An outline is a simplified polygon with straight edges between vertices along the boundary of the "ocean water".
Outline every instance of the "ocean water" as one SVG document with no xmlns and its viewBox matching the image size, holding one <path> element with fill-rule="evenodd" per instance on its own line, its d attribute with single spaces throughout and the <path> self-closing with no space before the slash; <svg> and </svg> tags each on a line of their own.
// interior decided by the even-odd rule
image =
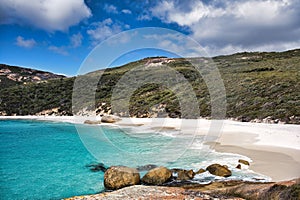
<svg viewBox="0 0 300 200">
<path fill-rule="evenodd" d="M 201 143 L 201 138 L 185 138 L 177 131 L 164 131 L 160 132 L 148 131 L 139 131 L 139 129 L 102 126 L 79 125 L 64 123 L 29 120 L 0 120 L 0 139 L 1 143 L 0 150 L 0 199 L 59 199 L 78 195 L 99 193 L 104 190 L 103 181 L 104 172 L 91 172 L 86 165 L 97 162 L 103 163 L 107 166 L 116 165 L 123 165 L 134 167 L 150 164 L 163 165 L 169 167 L 174 167 L 198 170 L 216 162 L 228 165 L 233 171 L 233 176 L 229 179 L 239 179 L 268 181 L 268 177 L 253 172 L 249 170 L 236 170 L 237 160 L 241 158 L 250 160 L 242 155 L 214 152 Z M 205 173 L 195 177 L 194 181 L 205 182 L 220 178 Z"/>
</svg>

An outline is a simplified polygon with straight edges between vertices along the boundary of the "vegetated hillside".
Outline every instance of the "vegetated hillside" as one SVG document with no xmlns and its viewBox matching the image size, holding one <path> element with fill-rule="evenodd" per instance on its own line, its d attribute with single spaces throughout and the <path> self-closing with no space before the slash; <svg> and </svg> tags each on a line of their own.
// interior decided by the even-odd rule
<svg viewBox="0 0 300 200">
<path fill-rule="evenodd" d="M 63 78 L 66 76 L 60 75 L 59 75 L 48 72 L 37 70 L 32 69 L 13 66 L 2 64 L 0 64 L 0 87 L 3 88 L 22 84 L 30 82 L 36 82 L 45 81 L 50 79 L 54 79 Z"/>
<path fill-rule="evenodd" d="M 74 106 L 76 113 L 84 114 L 89 110 L 96 110 L 97 114 L 111 113 L 123 116 L 148 117 L 184 117 L 193 118 L 194 116 L 184 115 L 180 109 L 180 102 L 177 96 L 184 95 L 184 91 L 177 91 L 176 95 L 170 88 L 151 81 L 168 77 L 165 67 L 167 66 L 177 71 L 188 80 L 196 94 L 201 116 L 206 117 L 211 117 L 211 99 L 205 82 L 189 61 L 203 63 L 209 58 L 173 59 L 159 57 L 161 58 L 147 58 L 118 67 L 106 69 L 98 83 L 95 97 L 96 103 L 96 108 L 92 101 L 86 99 L 85 95 L 89 90 L 88 80 L 97 79 L 98 71 L 78 77 L 83 80 L 79 85 L 80 95 L 76 97 L 79 101 Z M 278 53 L 274 52 L 264 53 L 255 52 L 251 53 L 240 53 L 227 56 L 213 57 L 214 64 L 218 67 L 226 89 L 227 111 L 226 118 L 235 118 L 242 121 L 250 121 L 256 119 L 256 121 L 275 122 L 299 123 L 300 109 L 300 49 Z M 72 89 L 75 78 L 65 78 L 59 80 L 15 86 L 1 89 L 0 114 L 6 115 L 50 114 L 72 115 Z M 129 113 L 122 109 L 122 98 L 119 102 L 120 109 L 111 109 L 111 103 L 112 92 L 119 81 L 123 82 L 126 77 L 129 85 L 120 86 L 120 96 L 132 87 L 137 87 L 134 83 L 146 79 L 150 81 L 137 89 L 130 98 Z M 147 73 L 147 69 L 155 69 L 155 72 L 146 77 L 142 75 Z M 205 73 L 210 71 L 205 72 L 205 65 L 200 65 Z M 126 76 L 130 72 L 134 77 Z M 142 65 L 146 68 L 139 69 Z M 194 112 L 191 107 L 190 113 Z"/>
</svg>

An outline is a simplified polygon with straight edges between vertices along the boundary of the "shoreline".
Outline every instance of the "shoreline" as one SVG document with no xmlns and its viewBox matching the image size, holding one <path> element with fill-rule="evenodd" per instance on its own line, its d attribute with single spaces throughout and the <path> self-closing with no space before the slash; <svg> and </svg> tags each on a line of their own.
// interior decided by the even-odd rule
<svg viewBox="0 0 300 200">
<path fill-rule="evenodd" d="M 117 125 L 121 127 L 143 128 L 150 129 L 154 131 L 170 131 L 179 130 L 187 134 L 210 135 L 206 143 L 213 150 L 219 152 L 240 154 L 248 157 L 252 160 L 249 169 L 261 174 L 271 177 L 273 181 L 281 181 L 288 180 L 300 177 L 300 129 L 300 125 L 286 124 L 270 124 L 242 122 L 227 120 L 211 120 L 201 119 L 197 120 L 189 119 L 155 118 L 123 118 L 119 122 L 112 124 L 103 123 L 103 125 Z M 40 120 L 81 124 L 87 119 L 94 120 L 98 120 L 102 118 L 98 117 L 54 116 L 0 116 L 0 120 L 9 119 L 25 119 Z M 220 124 L 220 132 L 217 133 L 212 126 L 215 122 Z"/>
</svg>

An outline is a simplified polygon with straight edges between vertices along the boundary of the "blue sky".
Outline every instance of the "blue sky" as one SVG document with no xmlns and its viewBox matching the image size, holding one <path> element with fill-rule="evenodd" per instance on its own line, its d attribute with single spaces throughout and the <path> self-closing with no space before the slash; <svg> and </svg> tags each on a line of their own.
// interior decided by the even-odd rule
<svg viewBox="0 0 300 200">
<path fill-rule="evenodd" d="M 1 0 L 0 5 L 0 63 L 40 69 L 68 75 L 76 75 L 81 65 L 96 46 L 113 35 L 126 31 L 131 34 L 130 39 L 126 40 L 126 35 L 121 35 L 116 42 L 133 47 L 135 43 L 141 42 L 135 38 L 133 29 L 147 27 L 160 27 L 176 31 L 192 38 L 199 43 L 204 51 L 211 56 L 227 54 L 244 51 L 282 51 L 295 48 L 300 48 L 300 0 L 192 0 L 188 1 L 172 0 L 155 0 L 151 1 L 125 0 L 120 1 L 106 0 L 63 0 L 47 0 L 43 1 L 37 0 L 26 1 L 22 0 Z M 113 66 L 122 64 L 148 56 L 176 56 L 171 52 L 152 49 L 129 52 L 114 61 Z M 161 46 L 171 47 L 177 51 L 190 47 L 177 40 L 168 39 L 169 34 L 161 35 L 157 33 L 153 34 L 157 37 L 147 37 Z M 123 48 L 117 45 L 107 50 L 112 52 L 119 48 Z M 97 68 L 106 68 L 99 62 Z M 198 56 L 195 54 L 186 54 L 181 55 Z M 97 55 L 99 60 L 103 59 L 101 55 Z"/>
</svg>

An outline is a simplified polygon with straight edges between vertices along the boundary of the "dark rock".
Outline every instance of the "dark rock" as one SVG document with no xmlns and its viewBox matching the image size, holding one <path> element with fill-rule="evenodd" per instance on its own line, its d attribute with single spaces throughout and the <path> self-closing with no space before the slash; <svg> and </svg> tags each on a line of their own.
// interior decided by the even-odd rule
<svg viewBox="0 0 300 200">
<path fill-rule="evenodd" d="M 238 162 L 243 164 L 245 165 L 249 165 L 251 164 L 247 161 L 242 159 L 239 159 Z"/>
<path fill-rule="evenodd" d="M 105 172 L 106 172 L 107 168 L 103 163 L 97 163 L 95 164 L 85 165 L 90 168 L 91 171 L 96 172 L 100 171 Z"/>
<path fill-rule="evenodd" d="M 112 115 L 105 115 L 101 117 L 101 122 L 106 123 L 114 123 L 121 120 L 119 117 Z"/>
<path fill-rule="evenodd" d="M 149 164 L 148 165 L 140 166 L 137 167 L 137 170 L 140 171 L 148 171 L 157 167 L 159 167 L 157 165 Z"/>
<path fill-rule="evenodd" d="M 146 173 L 142 179 L 142 182 L 146 184 L 153 185 L 160 185 L 168 181 L 172 177 L 172 173 L 171 170 L 170 170 L 165 167 L 164 167 L 160 166 L 162 167 L 157 167 L 153 169 L 151 169 L 147 174 Z"/>
<path fill-rule="evenodd" d="M 241 169 L 241 164 L 239 164 L 235 167 L 238 169 Z"/>
<path fill-rule="evenodd" d="M 170 170 L 174 173 L 178 173 L 177 174 L 176 180 L 182 180 L 180 181 L 190 180 L 194 178 L 195 172 L 192 170 L 176 169 L 174 169 Z"/>
<path fill-rule="evenodd" d="M 231 171 L 227 168 L 219 164 L 213 164 L 209 166 L 205 169 L 208 171 L 212 174 L 217 176 L 228 177 L 232 175 Z"/>
<path fill-rule="evenodd" d="M 104 185 L 106 189 L 114 190 L 129 186 L 135 185 L 140 183 L 140 177 L 139 173 L 136 168 L 131 168 L 123 166 L 113 166 L 108 169 L 107 170 L 104 175 Z"/>
</svg>

